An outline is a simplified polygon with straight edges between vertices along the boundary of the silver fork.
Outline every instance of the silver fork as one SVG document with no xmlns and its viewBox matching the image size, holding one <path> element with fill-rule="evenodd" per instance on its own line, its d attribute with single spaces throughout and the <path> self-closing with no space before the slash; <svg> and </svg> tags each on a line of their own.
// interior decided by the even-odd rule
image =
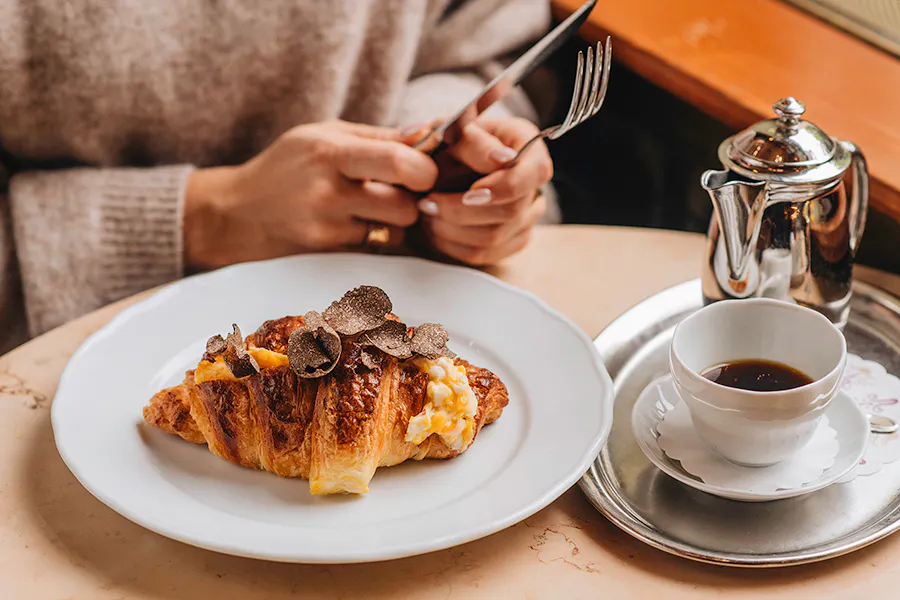
<svg viewBox="0 0 900 600">
<path fill-rule="evenodd" d="M 546 128 L 527 142 L 519 151 L 515 158 L 504 165 L 505 169 L 515 165 L 532 144 L 539 140 L 549 139 L 554 140 L 564 135 L 596 114 L 602 106 L 608 87 L 612 54 L 610 37 L 606 37 L 604 47 L 598 41 L 596 52 L 596 62 L 592 48 L 588 48 L 586 64 L 583 52 L 579 51 L 573 95 L 567 115 L 562 124 Z"/>
</svg>

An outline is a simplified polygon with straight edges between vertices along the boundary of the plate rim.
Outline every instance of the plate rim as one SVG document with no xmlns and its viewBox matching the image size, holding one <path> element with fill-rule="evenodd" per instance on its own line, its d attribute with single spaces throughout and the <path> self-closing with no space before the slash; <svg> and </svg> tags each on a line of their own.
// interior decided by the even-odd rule
<svg viewBox="0 0 900 600">
<path fill-rule="evenodd" d="M 241 263 L 175 280 L 122 310 L 84 340 L 68 360 L 59 380 L 50 409 L 51 426 L 57 451 L 68 469 L 84 489 L 110 509 L 143 528 L 165 537 L 203 549 L 235 556 L 278 562 L 306 564 L 348 564 L 392 560 L 444 550 L 483 538 L 513 526 L 542 510 L 579 482 L 594 462 L 610 434 L 613 419 L 614 385 L 601 355 L 590 336 L 568 317 L 548 304 L 534 293 L 520 288 L 478 269 L 436 262 L 417 257 L 376 255 L 347 252 L 314 253 Z M 135 512 L 85 480 L 84 472 L 59 441 L 61 405 L 57 400 L 66 385 L 72 369 L 96 343 L 110 335 L 124 322 L 177 294 L 187 286 L 194 286 L 206 280 L 232 276 L 236 272 L 279 263 L 315 261 L 323 257 L 329 259 L 347 259 L 379 262 L 414 263 L 431 268 L 482 279 L 504 291 L 526 299 L 574 335 L 588 353 L 601 389 L 597 399 L 602 415 L 590 445 L 576 465 L 569 467 L 554 486 L 532 501 L 500 519 L 488 521 L 459 533 L 408 544 L 374 550 L 324 553 L 252 551 L 224 542 L 208 542 L 164 526 Z"/>
<path fill-rule="evenodd" d="M 656 532 L 652 525 L 628 511 L 628 503 L 614 499 L 605 471 L 598 468 L 607 455 L 605 446 L 579 483 L 579 487 L 590 503 L 603 515 L 625 533 L 656 549 L 678 557 L 712 565 L 754 569 L 776 568 L 808 564 L 842 556 L 863 548 L 881 540 L 900 529 L 900 511 L 890 523 L 879 529 L 873 527 L 860 529 L 863 535 L 849 543 L 840 543 L 846 536 L 834 541 L 839 545 L 801 553 L 762 556 L 729 554 L 710 550 L 699 552 L 693 547 Z M 641 300 L 624 311 L 595 337 L 594 344 L 603 355 L 602 338 L 625 324 L 639 310 L 655 305 L 667 307 L 665 319 L 670 319 L 680 314 L 686 297 L 693 297 L 691 305 L 697 304 L 696 309 L 702 307 L 702 286 L 700 278 L 693 278 L 668 287 Z M 853 293 L 860 293 L 894 313 L 900 314 L 900 300 L 887 291 L 873 284 L 857 279 L 853 281 Z"/>
</svg>

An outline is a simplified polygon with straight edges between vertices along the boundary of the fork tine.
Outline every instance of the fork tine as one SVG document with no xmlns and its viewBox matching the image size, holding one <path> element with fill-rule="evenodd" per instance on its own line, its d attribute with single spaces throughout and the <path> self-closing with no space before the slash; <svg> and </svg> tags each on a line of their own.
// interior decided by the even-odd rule
<svg viewBox="0 0 900 600">
<path fill-rule="evenodd" d="M 594 103 L 590 112 L 591 116 L 597 113 L 601 107 L 605 99 L 609 81 L 611 66 L 612 50 L 610 37 L 608 36 L 605 42 L 603 57 L 602 78 L 601 88 L 599 94 Z"/>
<path fill-rule="evenodd" d="M 588 99 L 590 95 L 590 89 L 594 71 L 594 57 L 592 48 L 588 47 L 587 52 L 586 64 L 578 109 L 574 119 L 569 125 L 570 129 L 578 125 L 583 119 L 586 112 L 589 108 Z"/>
<path fill-rule="evenodd" d="M 594 108 L 597 103 L 597 101 L 603 69 L 600 67 L 601 63 L 601 57 L 603 57 L 602 44 L 598 42 L 596 50 L 596 61 L 591 84 L 591 91 L 584 112 L 580 114 L 579 122 L 574 125 L 580 124 L 595 114 Z"/>
<path fill-rule="evenodd" d="M 593 48 L 588 48 L 586 64 L 583 52 L 579 51 L 575 80 L 570 105 L 565 119 L 561 124 L 543 129 L 523 146 L 512 160 L 506 163 L 505 168 L 509 168 L 516 164 L 524 153 L 537 141 L 546 139 L 555 140 L 596 114 L 602 105 L 607 91 L 611 64 L 611 38 L 607 36 L 603 49 L 598 41 L 595 60 Z"/>
<path fill-rule="evenodd" d="M 577 112 L 578 106 L 580 102 L 580 97 L 579 92 L 582 85 L 582 80 L 584 73 L 584 58 L 583 53 L 579 50 L 578 57 L 577 66 L 572 98 L 568 112 L 563 122 L 558 129 L 560 131 L 565 131 L 567 127 L 573 120 Z"/>
</svg>

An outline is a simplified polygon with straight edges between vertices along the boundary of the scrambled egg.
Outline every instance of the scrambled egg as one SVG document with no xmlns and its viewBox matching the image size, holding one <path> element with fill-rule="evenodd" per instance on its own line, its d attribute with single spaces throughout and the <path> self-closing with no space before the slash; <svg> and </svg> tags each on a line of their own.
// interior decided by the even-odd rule
<svg viewBox="0 0 900 600">
<path fill-rule="evenodd" d="M 231 380 L 236 379 L 221 355 L 216 357 L 215 362 L 211 363 L 205 360 L 201 360 L 194 372 L 194 380 L 196 384 L 214 380 Z M 289 360 L 286 355 L 261 348 L 251 348 L 247 351 L 254 358 L 261 369 L 280 366 L 289 364 Z"/>
<path fill-rule="evenodd" d="M 405 440 L 419 445 L 432 434 L 438 434 L 446 445 L 453 450 L 465 449 L 471 442 L 475 433 L 475 417 L 477 410 L 477 399 L 469 384 L 465 368 L 457 365 L 449 358 L 441 357 L 434 361 L 421 361 L 420 368 L 428 375 L 427 396 L 428 400 L 422 412 L 410 419 Z"/>
<path fill-rule="evenodd" d="M 261 348 L 252 347 L 247 352 L 254 358 L 261 369 L 265 369 L 270 368 L 289 365 L 289 360 L 287 355 Z"/>
</svg>

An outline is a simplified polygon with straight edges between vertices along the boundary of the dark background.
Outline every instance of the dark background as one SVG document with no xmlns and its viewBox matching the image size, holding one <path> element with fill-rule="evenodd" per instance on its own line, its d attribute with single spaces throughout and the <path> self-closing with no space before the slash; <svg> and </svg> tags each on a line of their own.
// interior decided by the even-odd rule
<svg viewBox="0 0 900 600">
<path fill-rule="evenodd" d="M 705 233 L 713 209 L 707 196 L 698 183 L 703 170 L 722 168 L 715 155 L 719 143 L 737 130 L 719 122 L 630 71 L 614 61 L 606 101 L 597 116 L 557 140 L 548 143 L 555 167 L 555 182 L 565 223 L 618 225 L 672 229 Z M 857 260 L 861 263 L 900 273 L 900 225 L 876 211 L 870 211 L 866 230 Z M 577 51 L 588 47 L 582 40 L 575 40 L 555 54 L 549 66 L 560 88 L 560 97 L 551 108 L 548 123 L 562 123 L 571 97 Z"/>
</svg>

